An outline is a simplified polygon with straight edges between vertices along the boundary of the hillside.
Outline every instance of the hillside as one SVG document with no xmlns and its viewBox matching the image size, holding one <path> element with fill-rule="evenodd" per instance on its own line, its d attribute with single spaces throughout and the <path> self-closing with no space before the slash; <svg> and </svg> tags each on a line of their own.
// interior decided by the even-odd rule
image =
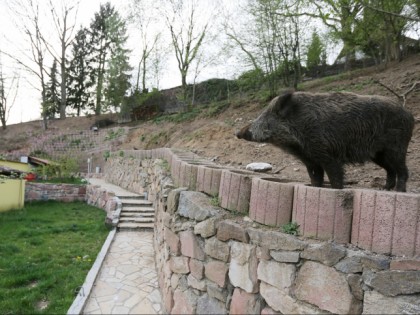
<svg viewBox="0 0 420 315">
<path fill-rule="evenodd" d="M 102 129 L 102 144 L 89 139 L 89 149 L 85 143 L 83 147 L 95 160 L 96 165 L 103 165 L 103 150 L 138 149 L 149 149 L 159 147 L 171 147 L 189 150 L 220 164 L 243 168 L 250 162 L 268 162 L 274 166 L 273 171 L 283 178 L 305 182 L 310 182 L 304 165 L 294 158 L 269 144 L 251 143 L 234 138 L 235 131 L 254 119 L 268 102 L 253 101 L 251 96 L 238 96 L 229 103 L 224 102 L 200 107 L 199 114 L 193 120 L 184 120 L 178 123 L 168 118 L 161 118 L 140 123 L 132 123 L 116 126 L 112 130 Z M 350 91 L 360 94 L 377 94 L 395 97 L 392 93 L 374 81 L 378 80 L 400 94 L 409 89 L 413 82 L 420 80 L 420 56 L 416 55 L 402 62 L 388 65 L 387 69 L 369 68 L 335 76 L 306 82 L 300 86 L 302 90 L 314 92 L 339 91 Z M 30 122 L 9 126 L 6 131 L 0 131 L 0 154 L 17 155 L 30 152 L 32 143 L 47 135 L 42 130 L 41 122 Z M 407 164 L 410 171 L 410 177 L 407 191 L 420 193 L 420 132 L 419 128 L 420 108 L 420 84 L 407 97 L 406 108 L 410 110 L 417 119 L 407 158 Z M 385 171 L 371 162 L 361 166 L 346 166 L 346 186 L 354 187 L 379 188 L 385 184 Z M 95 121 L 94 116 L 52 121 L 48 134 L 80 134 L 88 130 Z M 121 128 L 124 129 L 123 136 L 116 136 Z M 182 120 L 186 115 L 178 114 L 178 120 Z M 84 140 L 71 140 L 81 145 Z"/>
</svg>

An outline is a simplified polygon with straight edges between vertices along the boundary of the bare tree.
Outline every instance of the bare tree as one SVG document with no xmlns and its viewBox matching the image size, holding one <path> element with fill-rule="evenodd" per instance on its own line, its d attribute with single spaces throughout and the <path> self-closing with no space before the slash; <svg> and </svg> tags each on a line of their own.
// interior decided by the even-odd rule
<svg viewBox="0 0 420 315">
<path fill-rule="evenodd" d="M 198 7 L 198 0 L 171 0 L 169 10 L 166 14 L 166 21 L 170 32 L 171 40 L 181 77 L 181 81 L 184 101 L 187 101 L 187 76 L 192 62 L 196 57 L 201 47 L 209 25 L 209 21 L 199 24 Z"/>
<path fill-rule="evenodd" d="M 50 41 L 44 36 L 42 38 L 48 50 L 51 54 L 58 62 L 60 66 L 60 74 L 61 78 L 60 89 L 61 94 L 60 113 L 60 119 L 66 119 L 67 93 L 67 88 L 66 90 L 68 68 L 66 64 L 68 60 L 66 54 L 67 49 L 71 44 L 74 38 L 74 33 L 79 2 L 69 2 L 65 0 L 61 0 L 57 9 L 56 7 L 57 1 L 53 2 L 49 0 L 49 7 L 56 32 L 57 32 L 58 38 L 60 45 L 60 52 L 56 51 Z"/>
<path fill-rule="evenodd" d="M 140 36 L 140 40 L 137 47 L 140 49 L 140 58 L 137 72 L 135 89 L 140 92 L 140 76 L 141 78 L 142 91 L 146 91 L 146 77 L 149 65 L 149 58 L 156 47 L 161 37 L 161 33 L 157 26 L 158 20 L 157 15 L 156 17 L 157 10 L 154 6 L 154 1 L 146 0 L 133 0 L 129 7 L 130 12 L 128 16 L 130 21 L 136 26 L 136 30 Z"/>
<path fill-rule="evenodd" d="M 5 130 L 7 125 L 7 121 L 9 116 L 10 111 L 15 103 L 16 98 L 19 88 L 19 75 L 16 73 L 13 74 L 8 85 L 5 77 L 3 71 L 2 61 L 0 58 L 0 119 L 3 129 Z"/>
<path fill-rule="evenodd" d="M 36 3 L 32 0 L 14 0 L 9 3 L 9 7 L 16 16 L 24 21 L 17 24 L 28 41 L 30 49 L 21 51 L 21 56 L 19 56 L 15 53 L 3 51 L 3 53 L 14 60 L 28 72 L 38 78 L 39 85 L 36 87 L 41 93 L 41 105 L 44 130 L 48 128 L 46 109 L 47 104 L 46 97 L 46 77 L 48 72 L 45 67 L 45 61 L 47 50 L 45 43 L 42 38 L 40 20 L 41 13 L 40 12 L 39 3 Z"/>
</svg>

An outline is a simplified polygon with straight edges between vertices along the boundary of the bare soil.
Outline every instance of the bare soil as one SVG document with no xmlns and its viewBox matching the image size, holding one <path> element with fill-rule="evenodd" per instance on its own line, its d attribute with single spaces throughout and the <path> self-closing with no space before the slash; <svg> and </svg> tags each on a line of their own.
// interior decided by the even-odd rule
<svg viewBox="0 0 420 315">
<path fill-rule="evenodd" d="M 192 121 L 177 124 L 164 122 L 157 124 L 151 121 L 136 124 L 132 123 L 130 133 L 125 142 L 121 144 L 120 149 L 148 149 L 160 147 L 170 147 L 190 150 L 201 156 L 220 164 L 243 168 L 250 162 L 266 162 L 273 165 L 273 170 L 269 173 L 275 173 L 282 178 L 295 181 L 309 182 L 309 178 L 304 165 L 294 157 L 269 144 L 254 143 L 236 139 L 234 132 L 252 120 L 256 118 L 266 104 L 262 105 L 244 98 L 241 102 L 237 101 L 217 116 L 209 117 L 200 117 Z M 410 88 L 413 83 L 420 80 L 420 55 L 415 55 L 399 63 L 388 64 L 387 68 L 373 67 L 344 74 L 331 78 L 326 78 L 309 81 L 302 84 L 302 90 L 314 92 L 339 91 L 349 91 L 361 94 L 376 94 L 397 97 L 375 81 L 379 81 L 389 87 L 397 93 L 402 94 Z M 410 171 L 410 177 L 407 188 L 408 192 L 420 193 L 420 83 L 414 90 L 408 94 L 405 107 L 412 112 L 416 119 L 416 123 L 407 157 L 407 165 Z M 384 170 L 378 166 L 370 162 L 363 165 L 346 166 L 346 187 L 359 187 L 379 189 L 384 186 L 386 175 Z M 22 131 L 31 131 L 34 136 L 42 132 L 41 122 L 31 122 L 9 126 L 6 132 L 0 131 L 0 152 L 15 149 L 27 145 L 31 140 L 30 136 L 26 139 L 21 137 Z M 53 122 L 52 128 L 65 129 L 72 131 L 87 129 L 93 124 L 95 118 L 69 118 L 63 121 L 58 120 Z"/>
</svg>

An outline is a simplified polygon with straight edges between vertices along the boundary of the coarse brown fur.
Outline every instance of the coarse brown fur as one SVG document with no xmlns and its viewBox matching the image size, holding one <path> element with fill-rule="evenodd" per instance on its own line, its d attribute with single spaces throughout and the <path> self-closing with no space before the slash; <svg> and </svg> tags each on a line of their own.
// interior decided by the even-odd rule
<svg viewBox="0 0 420 315">
<path fill-rule="evenodd" d="M 385 189 L 389 190 L 395 187 L 397 191 L 406 191 L 406 182 L 408 178 L 408 171 L 405 161 L 408 145 L 411 138 L 414 125 L 414 119 L 412 115 L 394 100 L 381 96 L 366 96 L 350 93 L 312 93 L 288 91 L 272 100 L 268 106 L 255 121 L 238 132 L 237 137 L 248 141 L 267 142 L 279 147 L 299 158 L 306 166 L 313 186 L 323 186 L 324 170 L 329 178 L 332 188 L 343 188 L 343 165 L 361 163 L 371 160 L 386 170 L 387 178 Z"/>
</svg>

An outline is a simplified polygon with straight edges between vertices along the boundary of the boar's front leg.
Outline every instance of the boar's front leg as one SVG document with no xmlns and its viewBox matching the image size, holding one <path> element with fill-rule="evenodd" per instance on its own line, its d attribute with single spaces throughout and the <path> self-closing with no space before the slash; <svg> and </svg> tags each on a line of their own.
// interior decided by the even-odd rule
<svg viewBox="0 0 420 315">
<path fill-rule="evenodd" d="M 307 169 L 311 181 L 311 185 L 314 187 L 322 187 L 322 186 L 324 182 L 324 170 L 321 166 L 314 163 L 308 162 L 306 162 L 305 165 Z"/>
</svg>

